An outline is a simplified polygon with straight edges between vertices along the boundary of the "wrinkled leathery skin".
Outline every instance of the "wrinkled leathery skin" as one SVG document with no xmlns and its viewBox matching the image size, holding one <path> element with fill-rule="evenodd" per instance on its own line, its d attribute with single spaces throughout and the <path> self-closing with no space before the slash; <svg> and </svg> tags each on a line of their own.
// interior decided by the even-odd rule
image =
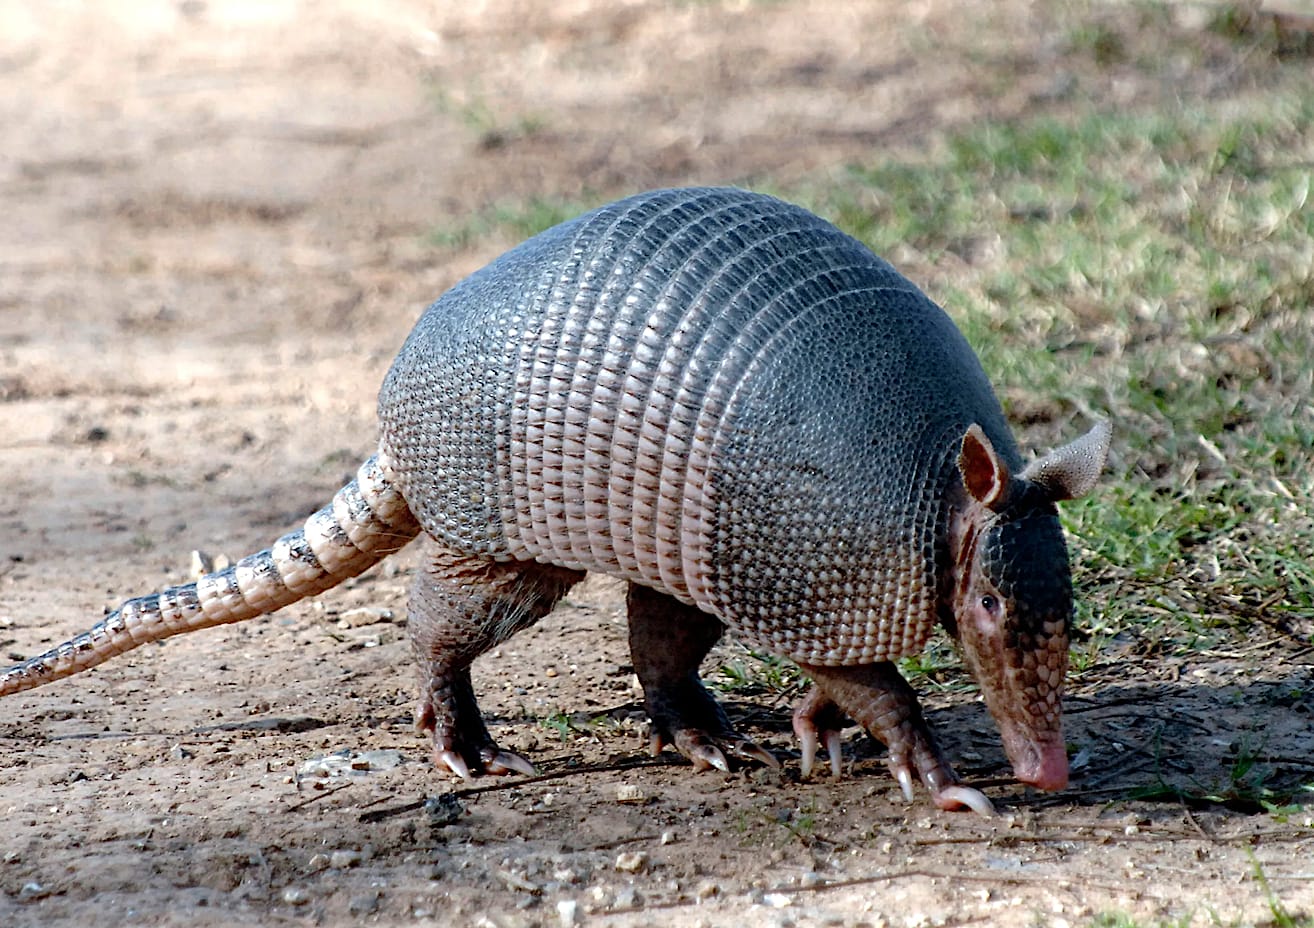
<svg viewBox="0 0 1314 928">
<path fill-rule="evenodd" d="M 712 767 L 729 772 L 726 754 L 778 766 L 775 757 L 733 729 L 721 707 L 705 689 L 698 676 L 700 663 L 725 630 L 723 625 L 708 614 L 657 591 L 631 583 L 627 597 L 630 649 L 635 670 L 644 692 L 645 703 L 652 725 L 652 750 L 655 755 L 668 742 L 700 769 Z"/>
<path fill-rule="evenodd" d="M 432 732 L 434 763 L 466 778 L 481 773 L 534 773 L 531 763 L 521 755 L 500 749 L 488 732 L 476 702 L 469 669 L 475 658 L 546 615 L 576 582 L 584 579 L 581 572 L 530 562 L 501 562 L 464 555 L 428 539 L 413 583 L 408 607 L 408 629 L 417 665 L 420 696 L 415 717 L 416 730 Z"/>
<path fill-rule="evenodd" d="M 961 785 L 925 721 L 915 693 L 890 662 L 851 667 L 827 667 L 800 665 L 812 678 L 815 685 L 794 713 L 794 728 L 804 748 L 804 768 L 810 770 L 818 736 L 837 735 L 841 712 L 854 720 L 888 747 L 887 763 L 907 798 L 912 801 L 912 776 L 919 777 L 941 809 L 967 807 L 986 815 L 994 811 L 990 801 L 978 791 Z M 838 737 L 827 738 L 833 769 L 837 768 Z"/>
</svg>

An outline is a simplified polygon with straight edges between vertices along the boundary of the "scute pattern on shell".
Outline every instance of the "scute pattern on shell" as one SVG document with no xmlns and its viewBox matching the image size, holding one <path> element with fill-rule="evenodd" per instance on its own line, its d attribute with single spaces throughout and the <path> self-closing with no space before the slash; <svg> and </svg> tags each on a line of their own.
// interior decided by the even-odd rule
<svg viewBox="0 0 1314 928">
<path fill-rule="evenodd" d="M 702 188 L 653 192 L 615 203 L 541 233 L 451 289 L 428 309 L 394 363 L 380 396 L 381 435 L 405 497 L 426 532 L 460 552 L 606 572 L 658 589 L 720 617 L 750 643 L 812 664 L 858 664 L 919 651 L 935 620 L 935 573 L 943 532 L 945 497 L 963 431 L 977 421 L 1012 467 L 1019 458 L 986 376 L 949 317 L 887 263 L 816 215 L 772 198 L 733 189 Z"/>
</svg>

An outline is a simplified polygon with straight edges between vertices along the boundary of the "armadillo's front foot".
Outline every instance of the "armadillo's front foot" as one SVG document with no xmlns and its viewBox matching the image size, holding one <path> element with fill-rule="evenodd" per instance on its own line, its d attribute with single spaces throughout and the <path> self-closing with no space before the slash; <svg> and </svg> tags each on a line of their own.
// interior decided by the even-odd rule
<svg viewBox="0 0 1314 928">
<path fill-rule="evenodd" d="M 887 746 L 889 767 L 908 801 L 913 799 L 913 774 L 919 777 L 940 809 L 969 808 L 983 815 L 993 815 L 994 809 L 988 798 L 978 790 L 963 785 L 943 755 L 923 717 L 916 696 L 891 663 L 886 662 L 855 667 L 832 667 L 802 666 L 816 684 L 794 713 L 793 726 L 801 744 L 803 773 L 810 775 L 819 742 L 826 744 L 834 775 L 839 775 L 840 736 L 839 729 L 842 716 L 846 713 Z"/>
<path fill-rule="evenodd" d="M 729 773 L 728 755 L 778 768 L 779 764 L 774 756 L 732 728 L 724 712 L 702 685 L 697 672 L 701 662 L 723 631 L 723 625 L 713 617 L 658 591 L 632 583 L 627 595 L 630 647 L 635 670 L 644 691 L 646 708 L 652 723 L 651 749 L 654 755 L 666 744 L 671 744 L 699 770 L 714 768 Z"/>
<path fill-rule="evenodd" d="M 818 746 L 824 743 L 829 758 L 832 775 L 837 778 L 842 775 L 841 728 L 843 715 L 836 704 L 814 685 L 793 713 L 793 730 L 800 743 L 801 757 L 801 772 L 804 777 L 810 777 L 815 764 Z"/>
<path fill-rule="evenodd" d="M 446 768 L 464 779 L 470 779 L 481 774 L 500 774 L 519 773 L 532 776 L 536 771 L 528 759 L 517 753 L 501 749 L 491 737 L 484 723 L 473 693 L 468 668 L 441 675 L 433 674 L 419 701 L 415 718 L 417 733 L 432 733 L 434 764 L 440 768 Z"/>
<path fill-rule="evenodd" d="M 690 760 L 698 771 L 713 768 L 726 772 L 731 769 L 726 755 L 779 768 L 779 763 L 775 757 L 750 739 L 734 730 L 720 707 L 695 677 L 670 686 L 650 686 L 645 693 L 645 701 L 652 724 L 650 748 L 654 757 L 668 743 Z"/>
</svg>

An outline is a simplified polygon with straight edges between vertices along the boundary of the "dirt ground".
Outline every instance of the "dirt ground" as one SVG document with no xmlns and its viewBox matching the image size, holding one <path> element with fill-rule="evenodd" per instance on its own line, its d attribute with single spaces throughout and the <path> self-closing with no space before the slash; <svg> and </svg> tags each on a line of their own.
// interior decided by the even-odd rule
<svg viewBox="0 0 1314 928">
<path fill-rule="evenodd" d="M 425 236 L 524 197 L 593 198 L 667 184 L 800 180 L 885 153 L 910 158 L 971 121 L 1076 105 L 1137 106 L 1263 90 L 1244 49 L 1222 48 L 1211 71 L 1103 66 L 1072 53 L 1072 30 L 1089 20 L 1136 32 L 1134 7 L 1016 2 L 482 2 L 0 2 L 0 656 L 21 659 L 81 630 L 117 601 L 187 577 L 192 549 L 237 557 L 264 546 L 320 506 L 374 445 L 374 394 L 390 359 L 427 301 L 513 242 L 484 236 L 473 246 L 434 246 Z M 477 783 L 482 791 L 421 805 L 460 784 L 433 769 L 411 727 L 412 671 L 404 631 L 405 552 L 354 583 L 267 619 L 184 637 L 0 703 L 0 925 L 238 925 L 370 923 L 436 925 L 1080 925 L 1102 914 L 1266 922 L 1275 896 L 1291 912 L 1314 913 L 1314 808 L 1273 817 L 1244 801 L 1197 805 L 1126 799 L 1138 786 L 1226 783 L 1256 747 L 1309 777 L 1314 671 L 1271 640 L 1242 653 L 1132 662 L 1075 690 L 1068 708 L 1077 775 L 1069 791 L 1042 797 L 1010 783 L 993 727 L 971 695 L 927 694 L 931 715 L 963 773 L 994 796 L 1003 814 L 994 821 L 902 801 L 872 743 L 851 732 L 846 778 L 800 781 L 785 704 L 764 696 L 729 699 L 732 717 L 785 760 L 782 774 L 751 768 L 728 776 L 646 759 L 617 584 L 593 578 L 557 613 L 477 665 L 475 679 L 496 738 L 532 755 L 549 780 Z M 1160 22 L 1168 48 L 1197 41 L 1198 16 Z"/>
</svg>

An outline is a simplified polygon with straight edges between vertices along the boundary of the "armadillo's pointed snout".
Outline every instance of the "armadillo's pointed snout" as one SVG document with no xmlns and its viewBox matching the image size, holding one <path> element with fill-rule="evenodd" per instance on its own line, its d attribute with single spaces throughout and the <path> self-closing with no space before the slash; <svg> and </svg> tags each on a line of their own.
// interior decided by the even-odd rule
<svg viewBox="0 0 1314 928">
<path fill-rule="evenodd" d="M 1061 740 L 1043 745 L 1036 746 L 1014 762 L 1014 775 L 1019 781 L 1046 791 L 1055 791 L 1065 788 L 1069 781 L 1069 766 L 1065 746 Z"/>
</svg>

